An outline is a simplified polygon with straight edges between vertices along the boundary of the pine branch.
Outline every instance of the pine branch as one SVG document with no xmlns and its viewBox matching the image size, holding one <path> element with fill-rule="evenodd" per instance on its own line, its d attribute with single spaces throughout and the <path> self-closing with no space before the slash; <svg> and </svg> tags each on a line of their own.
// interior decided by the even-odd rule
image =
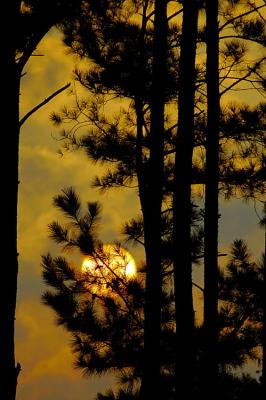
<svg viewBox="0 0 266 400">
<path fill-rule="evenodd" d="M 62 194 L 55 196 L 53 200 L 54 205 L 64 213 L 68 218 L 73 219 L 76 221 L 81 209 L 81 205 L 79 197 L 77 195 L 72 187 L 69 187 L 62 190 Z"/>
<path fill-rule="evenodd" d="M 28 119 L 28 118 L 42 107 L 48 103 L 55 97 L 65 90 L 70 86 L 70 83 L 68 83 L 53 93 L 36 106 L 31 109 L 28 113 L 23 116 L 19 122 L 19 126 L 21 127 Z"/>
<path fill-rule="evenodd" d="M 265 4 L 260 6 L 259 6 L 248 11 L 238 15 L 232 18 L 227 21 L 222 25 L 219 28 L 219 32 L 220 32 L 227 26 L 231 24 L 238 19 L 240 19 L 253 13 L 254 12 L 259 10 L 265 7 L 266 6 Z"/>
<path fill-rule="evenodd" d="M 257 67 L 258 69 L 261 65 L 266 59 L 266 57 L 262 57 L 258 62 L 256 62 L 254 66 L 250 68 L 246 74 L 242 77 L 237 80 L 237 81 L 233 83 L 222 91 L 220 93 L 220 97 L 221 97 L 227 92 L 237 85 L 241 82 L 247 79 L 252 73 L 256 73 Z"/>
<path fill-rule="evenodd" d="M 221 35 L 220 40 L 225 39 L 241 39 L 253 42 L 257 44 L 261 44 L 262 46 L 264 45 L 260 40 L 259 42 L 259 38 L 254 38 L 242 35 L 225 35 L 227 36 L 222 36 Z"/>
</svg>

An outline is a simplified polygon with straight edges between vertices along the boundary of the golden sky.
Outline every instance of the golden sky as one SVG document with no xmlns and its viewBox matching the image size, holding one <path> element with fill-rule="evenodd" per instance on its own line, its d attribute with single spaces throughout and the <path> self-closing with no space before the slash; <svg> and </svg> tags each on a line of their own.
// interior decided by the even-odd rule
<svg viewBox="0 0 266 400">
<path fill-rule="evenodd" d="M 79 371 L 72 369 L 73 358 L 69 349 L 70 336 L 54 324 L 54 316 L 51 311 L 40 303 L 41 295 L 45 288 L 41 279 L 41 255 L 50 251 L 55 254 L 58 250 L 48 237 L 47 224 L 61 217 L 52 205 L 52 198 L 63 188 L 70 185 L 74 186 L 84 201 L 94 201 L 99 199 L 99 193 L 95 190 L 90 189 L 90 182 L 100 169 L 94 165 L 90 165 L 83 153 L 69 153 L 61 157 L 57 152 L 60 145 L 55 139 L 57 132 L 49 120 L 49 114 L 68 102 L 72 102 L 73 97 L 66 93 L 59 96 L 33 116 L 24 125 L 21 133 L 20 154 L 19 227 L 19 260 L 20 264 L 16 329 L 17 360 L 23 365 L 18 387 L 18 400 L 42 400 L 93 399 L 95 394 L 103 389 L 103 379 L 84 379 Z M 26 69 L 27 74 L 23 80 L 21 95 L 21 116 L 51 93 L 71 80 L 72 71 L 78 60 L 66 55 L 66 50 L 61 44 L 58 34 L 53 31 L 42 42 L 37 53 L 45 56 L 32 58 Z M 105 242 L 120 239 L 121 223 L 131 217 L 136 211 L 138 201 L 135 191 L 111 192 L 101 196 L 104 206 L 100 237 Z M 111 379 L 104 379 L 104 386 Z"/>
<path fill-rule="evenodd" d="M 66 93 L 60 95 L 30 118 L 23 127 L 21 134 L 20 157 L 19 225 L 19 263 L 20 263 L 16 328 L 16 346 L 17 360 L 23 365 L 18 386 L 18 400 L 70 400 L 83 399 L 92 400 L 97 392 L 103 390 L 113 380 L 109 378 L 84 378 L 80 371 L 74 370 L 72 365 L 73 359 L 69 348 L 70 336 L 54 324 L 54 315 L 48 308 L 42 305 L 40 300 L 44 287 L 41 277 L 41 255 L 50 250 L 54 255 L 59 251 L 48 237 L 47 224 L 54 220 L 61 217 L 52 205 L 52 197 L 60 192 L 62 188 L 71 185 L 75 187 L 83 200 L 90 201 L 100 200 L 103 205 L 103 215 L 100 238 L 105 242 L 121 239 L 120 230 L 123 222 L 141 212 L 135 190 L 117 190 L 101 195 L 94 189 L 90 189 L 90 182 L 99 170 L 97 166 L 90 164 L 83 153 L 68 153 L 61 157 L 56 153 L 60 145 L 55 139 L 57 132 L 49 120 L 49 114 L 72 100 L 71 96 Z M 71 80 L 71 73 L 78 60 L 66 54 L 66 49 L 61 45 L 59 34 L 53 31 L 42 42 L 37 52 L 42 57 L 33 57 L 27 67 L 21 90 L 21 116 L 53 92 Z M 257 219 L 252 205 L 244 205 L 239 200 L 222 204 L 221 237 L 221 252 L 236 238 L 248 239 L 249 245 L 258 257 L 263 249 L 263 232 L 257 227 Z"/>
</svg>

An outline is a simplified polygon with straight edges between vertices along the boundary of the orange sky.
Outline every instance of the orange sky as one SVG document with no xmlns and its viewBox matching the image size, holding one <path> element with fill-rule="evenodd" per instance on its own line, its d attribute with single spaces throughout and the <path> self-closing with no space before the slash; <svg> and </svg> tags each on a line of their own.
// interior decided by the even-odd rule
<svg viewBox="0 0 266 400">
<path fill-rule="evenodd" d="M 48 238 L 47 224 L 60 216 L 52 206 L 52 197 L 60 192 L 62 188 L 71 185 L 75 187 L 83 200 L 95 201 L 99 199 L 103 205 L 103 218 L 101 228 L 101 239 L 105 242 L 119 239 L 121 223 L 140 212 L 137 196 L 134 190 L 120 190 L 101 195 L 95 190 L 90 188 L 90 181 L 97 173 L 98 167 L 90 164 L 82 153 L 69 153 L 61 157 L 57 154 L 59 143 L 55 140 L 56 130 L 49 121 L 49 113 L 58 109 L 67 102 L 71 102 L 71 97 L 66 93 L 59 96 L 33 116 L 23 127 L 21 134 L 20 161 L 19 224 L 19 260 L 20 264 L 16 329 L 17 360 L 23 365 L 18 386 L 18 400 L 70 400 L 83 399 L 92 400 L 97 392 L 102 390 L 112 379 L 92 378 L 84 379 L 79 371 L 74 370 L 72 366 L 73 358 L 69 349 L 70 336 L 54 324 L 54 316 L 50 310 L 42 305 L 40 300 L 44 287 L 41 278 L 40 257 L 49 250 L 56 255 L 57 249 Z M 33 57 L 26 69 L 27 74 L 23 79 L 21 94 L 21 116 L 51 93 L 71 80 L 71 72 L 78 60 L 66 54 L 66 50 L 61 44 L 58 34 L 53 31 L 43 41 L 38 51 L 44 57 Z M 247 239 L 252 250 L 259 256 L 263 248 L 263 232 L 258 229 L 256 216 L 253 208 L 236 200 L 229 203 L 223 204 L 221 224 L 221 252 L 233 239 L 241 237 Z"/>
</svg>

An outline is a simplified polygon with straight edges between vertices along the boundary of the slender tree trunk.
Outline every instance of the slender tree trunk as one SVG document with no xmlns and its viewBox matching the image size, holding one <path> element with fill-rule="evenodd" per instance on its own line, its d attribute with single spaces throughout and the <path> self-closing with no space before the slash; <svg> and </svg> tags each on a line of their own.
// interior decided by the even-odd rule
<svg viewBox="0 0 266 400">
<path fill-rule="evenodd" d="M 164 122 L 164 114 L 165 92 L 164 83 L 166 71 L 167 39 L 167 4 L 166 0 L 155 0 L 154 38 L 153 53 L 153 64 L 151 98 L 151 116 L 150 139 L 150 158 L 146 167 L 148 169 L 145 174 L 143 206 L 144 234 L 146 257 L 146 292 L 145 303 L 144 342 L 143 375 L 141 389 L 141 400 L 164 398 L 161 392 L 160 365 L 160 339 L 161 289 L 161 217 L 162 195 L 163 172 Z"/>
<path fill-rule="evenodd" d="M 192 286 L 191 235 L 191 196 L 192 162 L 194 134 L 194 110 L 195 88 L 195 66 L 197 31 L 198 11 L 197 0 L 187 0 L 183 6 L 183 20 L 179 72 L 178 118 L 178 132 L 176 146 L 175 173 L 175 181 L 173 197 L 173 204 L 174 226 L 173 232 L 174 264 L 175 297 L 176 319 L 176 399 L 180 399 L 181 394 L 186 393 L 186 397 L 191 398 L 193 391 L 193 380 L 195 360 L 194 341 L 194 316 Z"/>
<path fill-rule="evenodd" d="M 207 88 L 207 104 L 208 108 L 207 115 L 206 163 L 205 207 L 204 230 L 205 228 L 204 251 L 204 324 L 205 342 L 204 385 L 206 398 L 211 398 L 219 393 L 217 389 L 218 367 L 217 353 L 218 337 L 218 221 L 219 217 L 218 202 L 219 162 L 219 117 L 220 113 L 219 94 L 219 53 L 218 12 L 218 0 L 206 0 L 206 25 L 207 59 L 207 70 L 206 74 Z M 214 393 L 212 388 L 216 388 Z"/>
<path fill-rule="evenodd" d="M 0 400 L 14 400 L 16 395 L 17 377 L 20 369 L 15 363 L 14 327 L 16 303 L 18 263 L 17 255 L 17 210 L 18 188 L 18 157 L 19 135 L 19 95 L 20 75 L 18 72 L 15 57 L 15 49 L 14 32 L 9 32 L 9 35 L 5 30 L 5 34 L 1 33 L 3 39 L 0 50 L 0 71 L 2 79 L 2 101 L 1 105 L 2 111 L 2 149 L 6 156 L 2 166 L 2 187 L 5 191 L 2 195 L 2 212 L 4 216 L 2 223 L 2 247 L 4 251 L 2 255 L 2 263 L 1 276 L 3 285 L 0 294 Z M 16 18 L 18 15 L 20 2 L 14 1 L 3 5 L 1 13 L 5 19 L 9 21 L 12 26 L 16 26 Z M 7 28 L 3 21 L 1 25 Z"/>
<path fill-rule="evenodd" d="M 15 358 L 14 327 L 16 307 L 18 264 L 17 235 L 18 174 L 19 160 L 19 136 L 20 132 L 19 109 L 21 72 L 39 43 L 52 26 L 67 15 L 73 16 L 79 5 L 80 0 L 66 3 L 61 16 L 56 6 L 51 12 L 48 19 L 47 14 L 44 19 L 40 18 L 41 12 L 32 19 L 36 18 L 32 35 L 27 44 L 27 48 L 23 49 L 20 59 L 16 61 L 17 42 L 20 38 L 21 31 L 24 27 L 19 22 L 22 0 L 12 0 L 1 3 L 1 12 L 2 20 L 0 26 L 0 35 L 3 40 L 0 45 L 0 75 L 2 79 L 2 101 L 1 106 L 3 118 L 2 129 L 2 148 L 7 155 L 2 166 L 3 176 L 2 188 L 6 191 L 2 197 L 2 209 L 4 216 L 4 221 L 2 225 L 2 244 L 6 261 L 1 272 L 3 288 L 0 292 L 0 400 L 14 400 L 16 396 L 17 379 L 20 371 L 20 364 L 16 365 Z M 8 27 L 6 21 L 10 22 Z M 35 112 L 34 108 L 31 113 Z M 37 22 L 39 17 L 39 25 Z"/>
<path fill-rule="evenodd" d="M 4 2 L 1 6 L 1 14 L 4 18 L 0 29 L 3 40 L 0 46 L 0 72 L 2 79 L 2 101 L 1 106 L 3 118 L 2 129 L 2 148 L 6 155 L 2 168 L 3 174 L 2 188 L 6 191 L 2 197 L 2 209 L 4 216 L 4 220 L 2 224 L 2 246 L 4 250 L 5 260 L 1 272 L 3 288 L 0 292 L 0 400 L 15 400 L 16 394 L 17 380 L 20 370 L 20 364 L 16 365 L 15 356 L 15 344 L 14 339 L 17 290 L 18 263 L 17 232 L 18 177 L 19 161 L 19 136 L 20 132 L 19 113 L 20 83 L 22 70 L 40 40 L 49 29 L 50 25 L 36 33 L 28 50 L 24 52 L 20 60 L 16 61 L 17 40 L 20 34 L 16 29 L 19 19 L 21 0 L 16 0 Z M 5 21 L 9 21 L 10 30 L 6 27 Z"/>
<path fill-rule="evenodd" d="M 264 242 L 263 271 L 263 318 L 262 337 L 262 349 L 263 353 L 262 364 L 262 398 L 263 400 L 266 396 L 266 201 L 264 204 L 263 216 L 264 226 Z"/>
</svg>

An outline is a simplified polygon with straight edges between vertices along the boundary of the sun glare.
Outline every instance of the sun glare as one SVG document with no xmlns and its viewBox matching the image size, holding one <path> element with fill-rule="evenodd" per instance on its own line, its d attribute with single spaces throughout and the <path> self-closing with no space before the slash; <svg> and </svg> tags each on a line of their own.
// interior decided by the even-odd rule
<svg viewBox="0 0 266 400">
<path fill-rule="evenodd" d="M 83 272 L 89 272 L 87 271 L 91 270 L 96 267 L 96 264 L 94 260 L 92 259 L 85 258 L 87 259 L 83 260 L 82 267 L 83 268 L 81 268 Z"/>
<path fill-rule="evenodd" d="M 119 251 L 114 245 L 108 244 L 103 246 L 103 254 L 99 255 L 94 258 L 90 257 L 83 260 L 81 270 L 85 273 L 90 273 L 99 276 L 104 273 L 98 267 L 105 267 L 108 272 L 108 268 L 113 271 L 120 276 L 125 276 L 129 279 L 133 278 L 136 274 L 136 264 L 134 259 L 130 253 L 125 249 L 123 247 L 119 247 Z"/>
<path fill-rule="evenodd" d="M 130 278 L 135 276 L 136 274 L 136 265 L 134 259 L 132 258 L 128 263 L 126 266 L 125 271 L 127 277 Z"/>
</svg>

